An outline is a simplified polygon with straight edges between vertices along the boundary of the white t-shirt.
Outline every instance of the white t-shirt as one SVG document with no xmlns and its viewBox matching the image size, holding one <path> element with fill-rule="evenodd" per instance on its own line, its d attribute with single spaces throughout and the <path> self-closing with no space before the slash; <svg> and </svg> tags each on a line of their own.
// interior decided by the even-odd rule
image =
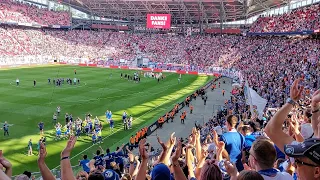
<svg viewBox="0 0 320 180">
<path fill-rule="evenodd" d="M 263 175 L 261 176 L 265 179 L 263 180 L 293 180 L 293 178 L 289 173 L 285 172 L 278 172 L 276 176 L 272 177 L 267 176 Z"/>
</svg>

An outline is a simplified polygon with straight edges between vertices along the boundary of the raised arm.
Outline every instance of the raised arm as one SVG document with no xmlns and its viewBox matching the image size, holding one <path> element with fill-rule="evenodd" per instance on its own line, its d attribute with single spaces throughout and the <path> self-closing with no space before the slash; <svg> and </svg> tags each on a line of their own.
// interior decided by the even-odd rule
<svg viewBox="0 0 320 180">
<path fill-rule="evenodd" d="M 148 158 L 149 158 L 148 154 L 145 149 L 145 147 L 146 139 L 142 139 L 141 141 L 140 139 L 139 146 L 139 150 L 142 161 L 138 172 L 137 175 L 136 179 L 134 180 L 145 180 L 146 178 L 146 173 L 148 162 Z"/>
<path fill-rule="evenodd" d="M 164 158 L 164 162 L 163 163 L 168 166 L 169 166 L 169 163 L 171 155 L 173 148 L 176 143 L 176 137 L 174 137 L 175 132 L 173 132 L 170 137 L 169 142 L 168 144 L 170 145 L 166 147 L 168 148 Z"/>
<path fill-rule="evenodd" d="M 186 151 L 186 162 L 188 169 L 189 175 L 188 179 L 195 178 L 195 175 L 193 169 L 194 158 L 192 152 L 193 147 L 192 145 L 188 145 Z"/>
<path fill-rule="evenodd" d="M 73 149 L 77 139 L 75 136 L 70 136 L 70 137 L 65 148 L 61 153 L 61 158 L 60 162 L 61 170 L 61 179 L 66 180 L 75 180 L 72 169 L 70 160 L 70 156 L 72 149 Z"/>
<path fill-rule="evenodd" d="M 195 140 L 196 144 L 195 142 L 196 154 L 196 158 L 199 160 L 201 157 L 202 151 L 201 144 L 200 135 L 200 131 L 197 131 L 194 127 L 193 130 L 194 128 L 193 132 L 195 135 Z"/>
<path fill-rule="evenodd" d="M 292 109 L 294 105 L 300 99 L 304 88 L 303 87 L 299 87 L 299 83 L 303 79 L 296 79 L 290 89 L 290 95 L 291 101 L 282 106 L 280 110 L 277 111 L 277 112 L 268 123 L 265 129 L 265 131 L 268 136 L 277 146 L 283 153 L 284 151 L 284 145 L 286 144 L 290 144 L 294 139 L 282 131 L 282 126 L 289 113 Z"/>
<path fill-rule="evenodd" d="M 1 170 L 0 173 L 0 179 L 3 180 L 11 180 L 11 178 L 10 178 L 5 174 L 6 173 Z"/>
<path fill-rule="evenodd" d="M 180 141 L 178 141 L 177 146 L 177 148 L 174 154 L 171 159 L 172 160 L 172 164 L 173 170 L 174 178 L 178 180 L 187 180 L 187 179 L 183 172 L 181 168 L 178 160 L 181 155 L 182 149 L 182 142 Z"/>
<path fill-rule="evenodd" d="M 165 163 L 165 161 L 166 155 L 168 151 L 168 146 L 167 148 L 166 144 L 163 143 L 159 137 L 157 137 L 157 140 L 158 142 L 161 146 L 162 147 L 162 151 L 158 160 L 157 163 L 156 163 L 153 165 L 160 163 Z"/>
<path fill-rule="evenodd" d="M 314 93 L 312 98 L 311 105 L 312 116 L 311 120 L 314 133 L 315 136 L 319 138 L 320 138 L 320 133 L 317 127 L 319 125 L 320 117 L 320 89 L 318 90 Z"/>
<path fill-rule="evenodd" d="M 122 151 L 122 150 L 124 146 L 124 144 L 122 144 L 120 148 L 115 152 L 118 153 L 121 151 Z"/>
<path fill-rule="evenodd" d="M 54 180 L 56 179 L 47 166 L 45 162 L 45 158 L 47 154 L 46 148 L 44 144 L 42 143 L 41 142 L 40 147 L 38 161 L 38 165 L 42 178 L 46 180 Z"/>
<path fill-rule="evenodd" d="M 131 151 L 129 154 L 128 152 L 129 162 L 130 164 L 129 169 L 129 173 L 132 177 L 135 168 L 134 165 L 134 155 Z"/>
<path fill-rule="evenodd" d="M 208 155 L 208 153 L 207 148 L 202 148 L 201 156 L 199 160 L 198 159 L 198 163 L 195 170 L 195 175 L 196 179 L 200 179 L 201 171 L 202 168 L 205 163 L 206 159 L 206 158 Z"/>
<path fill-rule="evenodd" d="M 300 128 L 299 123 L 296 118 L 297 117 L 293 117 L 293 119 L 288 123 L 290 123 L 290 127 L 294 135 L 297 142 L 303 142 L 304 140 L 303 136 L 302 136 L 300 131 L 299 128 Z"/>
<path fill-rule="evenodd" d="M 3 166 L 5 169 L 5 174 L 8 175 L 6 176 L 10 178 L 12 175 L 12 164 L 3 156 L 2 151 L 1 149 L 0 152 L 0 166 Z M 2 171 L 2 168 L 1 169 Z"/>
<path fill-rule="evenodd" d="M 139 156 L 136 156 L 135 159 L 136 164 L 137 163 L 135 168 L 132 174 L 132 178 L 133 177 L 137 176 L 137 174 L 139 170 L 140 165 Z"/>
</svg>

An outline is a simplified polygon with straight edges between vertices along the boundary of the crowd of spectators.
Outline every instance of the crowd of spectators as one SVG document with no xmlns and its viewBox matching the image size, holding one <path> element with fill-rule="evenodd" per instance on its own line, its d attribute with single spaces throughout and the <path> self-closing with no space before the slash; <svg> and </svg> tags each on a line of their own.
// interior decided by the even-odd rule
<svg viewBox="0 0 320 180">
<path fill-rule="evenodd" d="M 69 13 L 67 12 L 60 12 L 52 11 L 47 8 L 40 8 L 34 5 L 19 2 L 11 0 L 1 0 L 0 3 L 0 21 L 5 22 L 12 22 L 21 23 L 36 24 L 44 26 L 52 25 L 69 26 L 71 25 L 71 18 Z"/>
<path fill-rule="evenodd" d="M 47 29 L 46 30 L 34 29 L 26 29 L 7 26 L 0 28 L 0 55 L 3 57 L 8 57 L 32 55 L 38 55 L 55 57 L 59 60 L 62 57 L 77 58 L 82 58 L 97 62 L 108 65 L 117 65 L 121 60 L 125 60 L 130 63 L 137 57 L 143 57 L 157 63 L 159 67 L 168 68 L 167 64 L 177 64 L 188 65 L 189 68 L 198 70 L 209 71 L 214 67 L 221 66 L 230 67 L 235 62 L 247 62 L 243 59 L 258 59 L 261 61 L 268 59 L 268 62 L 276 62 L 287 61 L 290 55 L 297 54 L 296 59 L 305 58 L 315 61 L 318 59 L 317 52 L 319 52 L 318 40 L 306 38 L 261 38 L 237 36 L 193 36 L 189 37 L 164 35 L 158 34 L 132 34 L 116 32 L 100 31 L 74 30 L 67 31 Z M 285 51 L 285 57 L 281 51 Z"/>
<path fill-rule="evenodd" d="M 250 31 L 251 32 L 257 32 L 261 33 L 266 32 L 290 32 L 299 31 L 312 30 L 316 30 L 320 28 L 320 4 L 315 4 L 310 6 L 293 10 L 290 12 L 281 15 L 265 16 L 259 17 L 257 21 L 251 26 Z"/>
</svg>

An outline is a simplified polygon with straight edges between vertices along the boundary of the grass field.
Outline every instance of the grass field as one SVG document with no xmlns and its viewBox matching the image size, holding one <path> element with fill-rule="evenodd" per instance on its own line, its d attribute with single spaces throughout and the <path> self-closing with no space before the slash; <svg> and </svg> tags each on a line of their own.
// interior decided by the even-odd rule
<svg viewBox="0 0 320 180">
<path fill-rule="evenodd" d="M 9 129 L 10 136 L 4 137 L 2 129 L 0 136 L 0 148 L 13 165 L 13 174 L 17 174 L 21 173 L 25 170 L 34 171 L 38 171 L 36 162 L 37 156 L 27 156 L 27 151 L 26 149 L 29 138 L 33 139 L 34 151 L 40 137 L 37 125 L 42 120 L 45 124 L 45 135 L 47 138 L 47 148 L 48 154 L 46 162 L 50 169 L 57 167 L 59 165 L 60 153 L 65 145 L 66 140 L 55 141 L 52 120 L 52 116 L 55 111 L 57 106 L 61 106 L 61 114 L 57 120 L 64 125 L 64 113 L 72 113 L 74 118 L 79 117 L 83 120 L 86 113 L 90 113 L 94 116 L 98 116 L 101 120 L 105 121 L 105 117 L 104 113 L 108 109 L 113 112 L 113 119 L 115 119 L 115 132 L 111 133 L 105 122 L 103 131 L 104 143 L 100 145 L 105 149 L 106 147 L 114 148 L 128 141 L 129 137 L 139 129 L 154 122 L 159 116 L 164 114 L 167 110 L 171 109 L 176 102 L 180 101 L 185 97 L 210 80 L 210 77 L 205 76 L 183 75 L 181 83 L 178 85 L 178 74 L 166 74 L 167 78 L 158 84 L 156 80 L 142 77 L 141 83 L 137 84 L 127 80 L 120 79 L 120 72 L 133 74 L 134 71 L 113 69 L 108 69 L 85 67 L 59 66 L 49 66 L 29 68 L 0 70 L 0 123 L 7 121 L 12 125 Z M 84 152 L 91 157 L 92 153 L 96 150 L 98 146 L 91 146 L 91 138 L 82 136 L 78 141 L 72 155 L 72 164 L 76 165 Z M 81 85 L 69 85 L 65 84 L 61 87 L 56 87 L 47 83 L 47 79 L 60 77 L 67 78 L 72 78 L 76 77 L 81 79 Z M 133 129 L 125 132 L 122 129 L 121 116 L 124 110 L 134 116 Z M 15 81 L 17 77 L 20 79 L 20 86 L 16 88 Z M 37 79 L 37 86 L 33 88 L 33 80 Z M 73 69 L 77 69 L 77 75 L 73 74 Z"/>
</svg>

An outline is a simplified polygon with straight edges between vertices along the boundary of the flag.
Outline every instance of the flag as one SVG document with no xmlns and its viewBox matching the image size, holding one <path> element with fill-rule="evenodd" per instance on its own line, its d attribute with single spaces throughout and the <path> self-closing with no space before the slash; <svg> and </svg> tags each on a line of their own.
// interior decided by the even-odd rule
<svg viewBox="0 0 320 180">
<path fill-rule="evenodd" d="M 249 87 L 248 82 L 246 81 L 244 89 L 245 99 L 246 97 L 246 102 L 249 106 L 250 104 L 250 110 L 252 115 L 258 115 L 256 116 L 260 119 L 262 119 L 264 109 L 265 109 L 267 102 L 267 100 L 261 97 L 256 91 Z"/>
</svg>

